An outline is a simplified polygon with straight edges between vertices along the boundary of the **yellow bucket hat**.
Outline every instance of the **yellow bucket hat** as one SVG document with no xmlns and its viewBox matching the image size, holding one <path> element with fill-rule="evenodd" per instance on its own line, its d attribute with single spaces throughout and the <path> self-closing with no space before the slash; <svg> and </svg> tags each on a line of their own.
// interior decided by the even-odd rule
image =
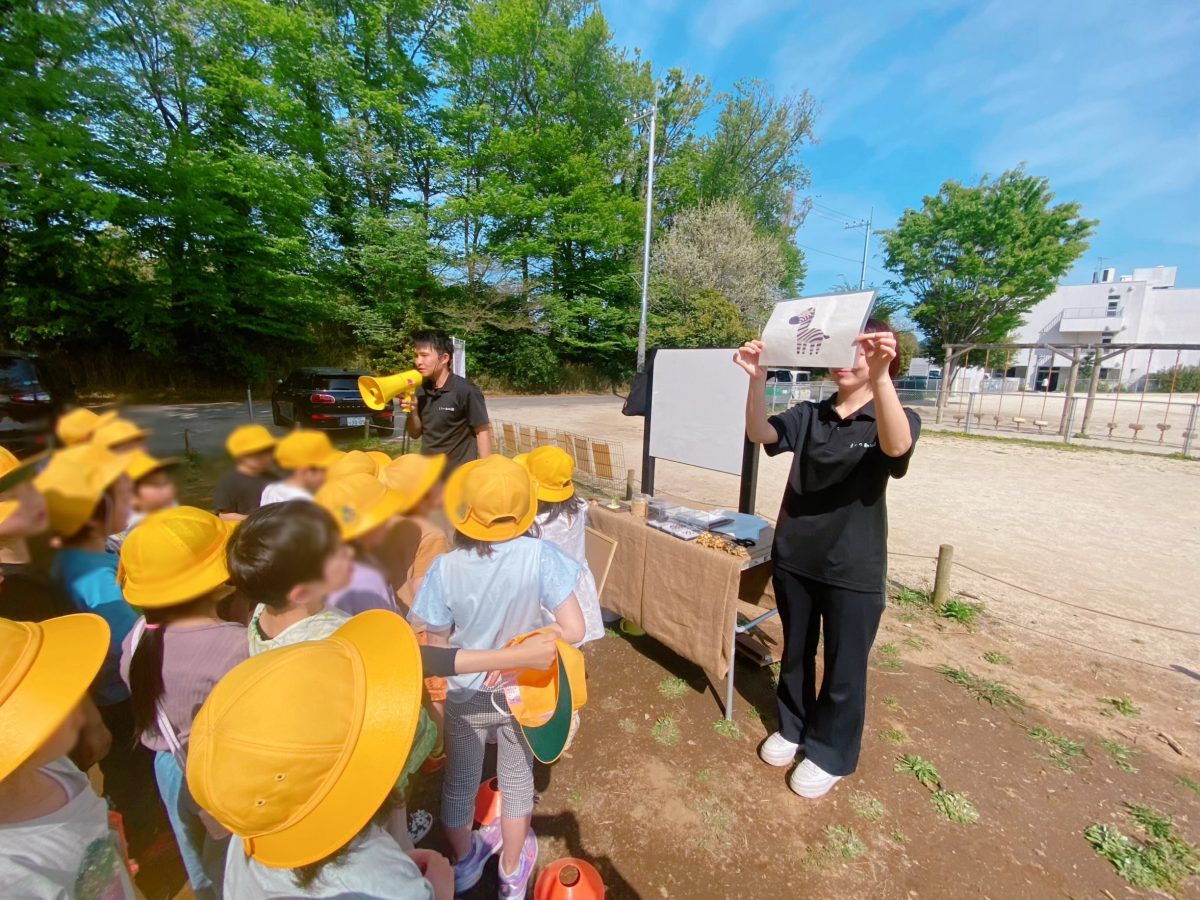
<svg viewBox="0 0 1200 900">
<path fill-rule="evenodd" d="M 275 459 L 283 469 L 294 470 L 304 468 L 327 468 L 345 455 L 335 449 L 327 435 L 322 432 L 313 430 L 297 430 L 280 439 L 275 448 Z"/>
<path fill-rule="evenodd" d="M 435 485 L 446 467 L 446 456 L 442 454 L 425 456 L 413 453 L 404 455 L 390 462 L 379 474 L 380 480 L 391 489 L 405 495 L 410 501 L 408 509 L 415 507 Z"/>
<path fill-rule="evenodd" d="M 536 486 L 526 469 L 507 458 L 497 454 L 462 465 L 452 473 L 445 486 L 444 503 L 446 514 L 454 527 L 468 537 L 483 541 L 498 542 L 513 539 L 525 533 L 537 515 Z"/>
<path fill-rule="evenodd" d="M 353 474 L 367 474 L 373 477 L 378 476 L 378 464 L 372 457 L 365 452 L 358 450 L 352 450 L 347 452 L 328 467 L 327 474 L 328 479 L 338 479 Z"/>
<path fill-rule="evenodd" d="M 175 457 L 171 457 L 160 459 L 156 458 L 141 450 L 131 452 L 127 471 L 131 478 L 136 482 L 159 470 L 172 467 L 181 463 L 182 459 Z"/>
<path fill-rule="evenodd" d="M 344 540 L 353 540 L 386 523 L 389 519 L 408 511 L 413 505 L 404 494 L 390 489 L 377 478 L 367 473 L 355 473 L 328 482 L 319 489 L 314 498 L 315 502 L 331 513 L 338 523 Z"/>
<path fill-rule="evenodd" d="M 195 801 L 227 829 L 241 837 L 247 855 L 270 867 L 293 868 L 317 861 L 347 844 L 374 815 L 398 779 L 414 738 L 421 708 L 422 670 L 417 639 L 403 618 L 388 610 L 369 610 L 352 618 L 327 639 L 296 644 L 250 658 L 227 673 L 210 694 L 192 724 L 187 765 L 187 782 Z"/>
<path fill-rule="evenodd" d="M 35 477 L 34 484 L 46 499 L 51 531 L 67 538 L 79 531 L 92 515 L 107 489 L 125 473 L 130 463 L 130 454 L 116 454 L 95 443 L 87 442 L 55 452 L 44 470 Z"/>
<path fill-rule="evenodd" d="M 132 441 L 142 440 L 149 436 L 150 432 L 141 428 L 131 421 L 123 418 L 118 417 L 96 428 L 91 437 L 91 442 L 107 449 Z"/>
<path fill-rule="evenodd" d="M 67 446 L 79 444 L 89 439 L 97 429 L 117 420 L 118 412 L 113 410 L 98 414 L 84 407 L 78 407 L 60 416 L 56 424 L 55 433 L 61 443 Z"/>
<path fill-rule="evenodd" d="M 251 424 L 238 427 L 226 438 L 225 446 L 228 452 L 232 457 L 237 458 L 274 449 L 277 443 L 276 439 L 265 426 L 258 424 Z"/>
<path fill-rule="evenodd" d="M 367 455 L 376 462 L 376 475 L 392 462 L 392 457 L 383 451 L 375 450 L 367 451 Z"/>
<path fill-rule="evenodd" d="M 155 609 L 178 605 L 203 596 L 229 580 L 226 558 L 226 544 L 236 525 L 198 508 L 181 506 L 153 513 L 131 530 L 122 545 L 117 576 L 127 602 L 140 608 Z"/>
<path fill-rule="evenodd" d="M 0 619 L 0 780 L 7 778 L 49 738 L 82 699 L 101 666 L 110 645 L 110 629 L 102 617 L 92 614 L 74 614 L 49 619 L 42 623 L 26 623 Z"/>
<path fill-rule="evenodd" d="M 552 763 L 560 757 L 568 741 L 574 712 L 586 704 L 587 698 L 584 657 L 579 649 L 559 639 L 556 643 L 557 656 L 555 662 L 546 670 L 525 669 L 517 673 L 516 684 L 520 700 L 509 700 L 510 708 L 534 756 L 543 763 Z M 509 645 L 516 645 L 539 631 L 516 637 Z"/>
<path fill-rule="evenodd" d="M 540 501 L 557 502 L 567 500 L 575 494 L 575 488 L 573 482 L 574 464 L 570 456 L 561 448 L 554 446 L 537 447 L 529 453 L 517 456 L 514 461 L 526 468 L 537 484 L 537 496 Z"/>
<path fill-rule="evenodd" d="M 0 495 L 35 477 L 37 464 L 48 455 L 45 451 L 22 461 L 4 447 L 0 447 Z M 7 520 L 19 507 L 19 502 L 15 500 L 0 501 L 0 524 Z"/>
</svg>

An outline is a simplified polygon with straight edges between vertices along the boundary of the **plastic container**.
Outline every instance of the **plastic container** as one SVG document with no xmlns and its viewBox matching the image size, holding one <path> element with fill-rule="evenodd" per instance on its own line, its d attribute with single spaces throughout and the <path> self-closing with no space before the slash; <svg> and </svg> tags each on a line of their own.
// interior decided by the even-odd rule
<svg viewBox="0 0 1200 900">
<path fill-rule="evenodd" d="M 631 502 L 630 509 L 633 516 L 640 518 L 647 518 L 650 499 L 648 495 L 640 494 L 636 494 Z"/>
<path fill-rule="evenodd" d="M 652 522 L 665 522 L 668 517 L 669 511 L 673 506 L 664 500 L 651 500 L 648 505 L 648 520 Z"/>
<path fill-rule="evenodd" d="M 533 895 L 535 900 L 603 900 L 606 890 L 600 875 L 592 865 L 583 860 L 571 858 L 565 858 L 553 862 L 542 871 L 535 884 Z"/>
</svg>

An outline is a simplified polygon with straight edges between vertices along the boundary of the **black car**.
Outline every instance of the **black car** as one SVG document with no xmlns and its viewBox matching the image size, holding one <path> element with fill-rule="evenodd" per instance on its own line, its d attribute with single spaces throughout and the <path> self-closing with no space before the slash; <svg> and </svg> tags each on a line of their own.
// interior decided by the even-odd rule
<svg viewBox="0 0 1200 900">
<path fill-rule="evenodd" d="M 369 421 L 372 425 L 371 434 L 376 437 L 387 437 L 393 435 L 395 422 L 394 406 L 382 411 L 371 410 L 364 402 L 358 388 L 358 377 L 372 373 L 362 370 L 342 368 L 298 368 L 285 379 L 279 381 L 272 393 L 272 414 L 275 425 L 283 427 L 297 426 L 329 430 L 340 429 L 363 428 Z"/>
<path fill-rule="evenodd" d="M 0 351 L 0 444 L 18 456 L 30 455 L 52 446 L 55 419 L 68 407 L 76 402 L 76 390 L 69 377 L 57 367 L 34 354 L 17 352 Z"/>
</svg>

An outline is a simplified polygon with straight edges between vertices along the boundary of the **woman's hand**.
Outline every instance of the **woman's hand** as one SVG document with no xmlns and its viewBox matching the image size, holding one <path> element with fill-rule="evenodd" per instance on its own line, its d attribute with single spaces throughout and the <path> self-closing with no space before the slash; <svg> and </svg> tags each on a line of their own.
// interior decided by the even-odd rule
<svg viewBox="0 0 1200 900">
<path fill-rule="evenodd" d="M 862 346 L 869 373 L 869 378 L 874 382 L 886 378 L 890 378 L 889 370 L 892 360 L 898 356 L 898 347 L 897 340 L 894 334 L 890 332 L 873 332 L 860 335 L 854 340 Z"/>
<path fill-rule="evenodd" d="M 561 637 L 562 631 L 557 625 L 549 626 L 546 631 L 532 636 L 508 650 L 514 655 L 510 668 L 517 669 L 547 670 L 554 663 L 557 654 L 556 641 Z"/>
<path fill-rule="evenodd" d="M 752 379 L 765 379 L 767 370 L 761 366 L 760 359 L 765 344 L 760 340 L 752 340 L 747 342 L 734 353 L 733 360 L 737 365 L 747 372 Z"/>
</svg>

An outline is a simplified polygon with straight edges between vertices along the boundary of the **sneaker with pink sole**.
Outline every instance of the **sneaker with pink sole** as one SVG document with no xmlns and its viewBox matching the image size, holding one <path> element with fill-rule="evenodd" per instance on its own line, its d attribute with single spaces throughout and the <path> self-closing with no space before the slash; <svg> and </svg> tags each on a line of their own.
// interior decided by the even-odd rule
<svg viewBox="0 0 1200 900">
<path fill-rule="evenodd" d="M 455 895 L 468 891 L 478 883 L 487 862 L 498 850 L 502 839 L 499 823 L 494 823 L 471 832 L 472 847 L 467 856 L 454 865 Z"/>
<path fill-rule="evenodd" d="M 528 886 L 534 871 L 538 854 L 538 848 L 536 835 L 531 827 L 529 831 L 521 851 L 520 859 L 516 872 L 509 874 L 504 873 L 502 863 L 498 869 L 500 887 L 498 897 L 502 900 L 522 900 L 526 897 Z"/>
</svg>

